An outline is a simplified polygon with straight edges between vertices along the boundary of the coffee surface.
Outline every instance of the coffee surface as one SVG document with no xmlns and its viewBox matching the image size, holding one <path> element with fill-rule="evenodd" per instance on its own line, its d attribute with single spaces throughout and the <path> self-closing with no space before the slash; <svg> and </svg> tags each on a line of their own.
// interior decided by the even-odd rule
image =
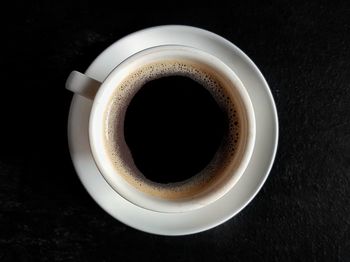
<svg viewBox="0 0 350 262">
<path fill-rule="evenodd" d="M 134 161 L 137 167 L 146 178 L 154 182 L 165 183 L 179 182 L 190 178 L 198 173 L 208 165 L 221 144 L 228 127 L 227 115 L 219 106 L 209 91 L 197 82 L 186 76 L 167 76 L 147 82 L 136 94 L 131 101 L 126 112 L 124 124 L 124 132 L 125 140 L 131 152 Z"/>
<path fill-rule="evenodd" d="M 237 165 L 240 157 L 237 148 L 243 145 L 240 138 L 241 131 L 239 107 L 235 106 L 235 97 L 233 93 L 232 83 L 228 83 L 224 78 L 216 74 L 214 69 L 202 64 L 187 60 L 163 60 L 132 69 L 116 88 L 105 112 L 105 146 L 107 154 L 116 171 L 116 175 L 121 176 L 129 183 L 139 190 L 157 197 L 172 199 L 190 198 L 196 195 L 211 189 L 218 183 L 224 183 L 225 179 Z"/>
</svg>

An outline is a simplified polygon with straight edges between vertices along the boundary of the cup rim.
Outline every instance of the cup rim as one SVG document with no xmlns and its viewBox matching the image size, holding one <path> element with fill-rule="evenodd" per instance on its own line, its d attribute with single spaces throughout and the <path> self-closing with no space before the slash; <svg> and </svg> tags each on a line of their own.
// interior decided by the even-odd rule
<svg viewBox="0 0 350 262">
<path fill-rule="evenodd" d="M 139 51 L 126 59 L 114 68 L 102 83 L 95 97 L 90 114 L 89 123 L 89 138 L 91 151 L 96 165 L 104 179 L 112 188 L 118 194 L 128 201 L 140 207 L 154 211 L 167 213 L 178 212 L 185 212 L 200 208 L 213 202 L 225 195 L 238 181 L 243 174 L 250 160 L 254 148 L 256 132 L 255 127 L 255 116 L 252 103 L 246 90 L 243 84 L 233 70 L 229 67 L 221 60 L 213 55 L 197 48 L 181 45 L 159 45 Z M 223 185 L 219 190 L 203 196 L 198 199 L 196 198 L 184 201 L 173 201 L 161 199 L 146 194 L 136 189 L 115 172 L 115 169 L 108 169 L 106 166 L 108 159 L 102 157 L 100 152 L 102 140 L 97 138 L 97 121 L 99 121 L 101 130 L 103 116 L 99 113 L 105 112 L 101 107 L 106 106 L 109 99 L 105 97 L 106 91 L 113 92 L 112 87 L 112 82 L 114 87 L 118 86 L 114 80 L 122 70 L 126 68 L 132 63 L 136 63 L 139 58 L 147 56 L 152 57 L 152 55 L 161 52 L 174 52 L 174 50 L 187 53 L 197 53 L 202 59 L 206 59 L 219 67 L 218 71 L 222 73 L 225 71 L 225 76 L 234 81 L 234 88 L 238 89 L 240 97 L 243 101 L 247 116 L 248 128 L 248 137 L 242 159 L 239 166 L 230 177 L 227 184 Z M 100 102 L 104 98 L 106 102 Z M 99 134 L 104 132 L 100 130 Z"/>
</svg>

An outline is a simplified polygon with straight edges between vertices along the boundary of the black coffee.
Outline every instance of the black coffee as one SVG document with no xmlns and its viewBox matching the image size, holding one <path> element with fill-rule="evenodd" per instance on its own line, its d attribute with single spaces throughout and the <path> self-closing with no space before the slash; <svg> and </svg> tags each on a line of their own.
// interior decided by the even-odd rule
<svg viewBox="0 0 350 262">
<path fill-rule="evenodd" d="M 168 59 L 144 65 L 129 72 L 120 84 L 116 87 L 104 114 L 105 142 L 106 152 L 110 160 L 109 164 L 115 168 L 116 175 L 121 177 L 137 189 L 149 195 L 166 199 L 179 199 L 191 198 L 203 192 L 209 191 L 219 183 L 222 183 L 235 167 L 236 157 L 240 158 L 237 148 L 242 144 L 240 138 L 240 115 L 237 110 L 232 90 L 232 84 L 219 75 L 209 66 L 189 60 L 172 60 Z"/>
<path fill-rule="evenodd" d="M 167 76 L 147 82 L 134 96 L 127 108 L 124 123 L 124 132 L 125 140 L 131 152 L 132 157 L 137 167 L 145 177 L 154 182 L 163 183 L 179 182 L 188 179 L 198 173 L 207 166 L 219 148 L 228 129 L 228 120 L 227 115 L 219 106 L 209 91 L 200 84 L 188 77 L 182 76 Z"/>
</svg>

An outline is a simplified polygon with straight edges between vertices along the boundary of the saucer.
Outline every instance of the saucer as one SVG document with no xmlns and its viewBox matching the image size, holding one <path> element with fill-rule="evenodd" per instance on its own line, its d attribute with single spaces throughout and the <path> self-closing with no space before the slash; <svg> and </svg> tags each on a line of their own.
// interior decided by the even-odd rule
<svg viewBox="0 0 350 262">
<path fill-rule="evenodd" d="M 238 48 L 227 40 L 211 32 L 188 26 L 177 26 L 173 25 L 154 27 L 139 31 L 122 38 L 110 46 L 95 59 L 86 71 L 86 75 L 102 82 L 115 66 L 134 53 L 153 46 L 168 44 L 176 44 L 190 46 L 201 49 L 216 56 L 232 68 L 246 87 L 252 102 L 256 119 L 256 141 L 252 157 L 246 170 L 235 186 L 223 197 L 208 206 L 192 211 L 181 213 L 161 213 L 141 208 L 125 200 L 110 187 L 99 172 L 93 160 L 89 145 L 88 130 L 89 115 L 92 105 L 92 101 L 78 95 L 74 95 L 71 105 L 68 122 L 68 138 L 71 157 L 76 171 L 82 183 L 90 195 L 105 211 L 118 220 L 136 229 L 150 233 L 162 235 L 183 235 L 195 233 L 210 229 L 223 223 L 241 211 L 255 196 L 261 188 L 268 176 L 275 157 L 278 140 L 278 118 L 273 98 L 267 83 L 261 73 L 252 61 Z"/>
</svg>

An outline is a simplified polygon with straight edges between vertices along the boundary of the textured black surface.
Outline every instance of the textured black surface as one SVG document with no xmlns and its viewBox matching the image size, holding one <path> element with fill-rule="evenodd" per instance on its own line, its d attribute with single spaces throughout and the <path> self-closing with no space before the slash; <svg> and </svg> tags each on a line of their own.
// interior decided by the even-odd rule
<svg viewBox="0 0 350 262">
<path fill-rule="evenodd" d="M 190 261 L 206 260 L 217 261 L 345 261 L 350 261 L 350 17 L 350 5 L 348 1 L 284 1 L 261 2 L 242 1 L 208 7 L 188 8 L 184 5 L 167 3 L 161 8 L 131 8 L 114 7 L 98 3 L 50 1 L 12 2 L 13 6 L 1 7 L 1 76 L 2 80 L 0 112 L 1 116 L 0 175 L 0 261 L 130 261 L 135 258 L 142 259 Z M 65 78 L 72 69 L 84 70 L 101 51 L 115 41 L 127 34 L 143 28 L 162 24 L 186 24 L 204 28 L 224 36 L 245 51 L 259 67 L 269 83 L 278 108 L 280 124 L 280 143 L 275 163 L 269 178 L 261 191 L 250 205 L 228 222 L 207 232 L 183 237 L 165 237 L 146 234 L 130 228 L 115 220 L 98 207 L 82 187 L 73 169 L 67 148 L 66 127 L 69 105 L 72 95 L 64 89 Z"/>
</svg>

